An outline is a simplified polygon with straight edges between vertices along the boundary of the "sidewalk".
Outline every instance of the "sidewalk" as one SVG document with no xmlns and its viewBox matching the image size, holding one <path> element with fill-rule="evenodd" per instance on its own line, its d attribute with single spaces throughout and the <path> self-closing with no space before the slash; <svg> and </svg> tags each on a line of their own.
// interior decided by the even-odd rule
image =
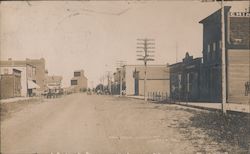
<svg viewBox="0 0 250 154">
<path fill-rule="evenodd" d="M 175 102 L 175 104 L 180 105 L 191 107 L 199 108 L 204 109 L 221 110 L 221 103 L 215 103 L 199 102 Z M 250 113 L 250 104 L 239 104 L 231 103 L 227 103 L 226 105 L 226 109 L 229 111 L 242 112 L 246 113 Z M 143 100 L 144 98 L 144 96 L 127 96 L 128 98 L 141 99 Z"/>
<path fill-rule="evenodd" d="M 130 95 L 132 96 L 127 96 L 125 97 L 131 98 L 144 100 L 144 96 L 136 96 Z"/>
<path fill-rule="evenodd" d="M 222 106 L 222 104 L 220 103 L 209 103 L 203 102 L 205 103 L 201 102 L 176 102 L 178 103 L 174 103 L 176 104 L 192 107 L 194 107 L 206 109 L 221 110 Z M 231 111 L 239 112 L 250 113 L 250 105 L 248 104 L 239 104 L 231 103 L 227 103 L 226 106 L 226 110 Z"/>
<path fill-rule="evenodd" d="M 15 97 L 15 98 L 1 99 L 0 102 L 1 104 L 15 102 L 19 101 L 23 101 L 35 99 L 39 99 L 41 97 Z"/>
</svg>

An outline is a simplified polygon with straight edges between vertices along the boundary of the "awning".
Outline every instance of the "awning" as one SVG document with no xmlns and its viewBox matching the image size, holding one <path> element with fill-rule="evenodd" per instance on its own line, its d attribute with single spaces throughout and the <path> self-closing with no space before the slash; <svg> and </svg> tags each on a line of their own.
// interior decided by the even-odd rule
<svg viewBox="0 0 250 154">
<path fill-rule="evenodd" d="M 34 82 L 30 80 L 28 80 L 28 89 L 34 89 L 39 88 L 41 87 Z"/>
</svg>

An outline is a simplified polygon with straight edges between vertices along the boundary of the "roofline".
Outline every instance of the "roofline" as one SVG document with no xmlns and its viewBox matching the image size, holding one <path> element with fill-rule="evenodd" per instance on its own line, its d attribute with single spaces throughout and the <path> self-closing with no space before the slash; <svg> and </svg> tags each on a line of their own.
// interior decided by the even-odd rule
<svg viewBox="0 0 250 154">
<path fill-rule="evenodd" d="M 182 64 L 184 62 L 182 61 L 180 62 L 175 63 L 168 65 L 170 66 L 179 65 L 177 64 Z M 203 59 L 203 57 L 195 57 L 197 58 L 193 58 L 192 61 L 199 60 Z"/>
<path fill-rule="evenodd" d="M 200 21 L 198 22 L 202 24 L 206 22 L 205 21 L 209 19 L 209 18 L 215 14 L 219 13 L 221 10 L 221 8 L 216 11 L 212 13 L 208 16 L 204 18 Z M 228 9 L 228 13 L 231 8 L 231 6 L 224 6 L 224 10 L 225 12 L 227 8 Z"/>
<path fill-rule="evenodd" d="M 155 64 L 157 65 L 147 65 L 147 67 L 154 66 L 158 66 L 167 67 L 167 64 L 163 65 L 165 64 L 157 64 L 159 65 Z M 130 64 L 132 65 L 122 65 L 125 66 L 145 66 L 141 64 L 140 65 L 136 65 Z"/>
</svg>

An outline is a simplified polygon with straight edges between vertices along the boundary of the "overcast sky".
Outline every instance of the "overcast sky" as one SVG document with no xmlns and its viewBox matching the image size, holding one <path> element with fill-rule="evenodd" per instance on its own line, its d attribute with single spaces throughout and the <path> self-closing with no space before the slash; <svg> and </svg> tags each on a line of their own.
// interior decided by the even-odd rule
<svg viewBox="0 0 250 154">
<path fill-rule="evenodd" d="M 90 85 L 92 80 L 96 85 L 106 71 L 114 71 L 116 66 L 116 61 L 121 60 L 127 61 L 127 64 L 142 64 L 142 62 L 136 60 L 136 38 L 151 38 L 155 39 L 155 61 L 150 64 L 158 64 L 175 63 L 176 59 L 176 51 L 178 51 L 178 62 L 182 59 L 187 51 L 195 57 L 202 56 L 202 26 L 198 22 L 220 8 L 219 2 L 202 3 L 198 1 L 161 1 L 155 2 L 151 1 L 137 2 L 120 1 L 116 2 L 110 1 L 89 1 L 82 2 L 78 1 L 69 2 L 65 1 L 58 1 L 50 2 L 46 1 L 16 2 L 7 1 L 1 3 L 1 15 L 0 22 L 1 44 L 0 56 L 1 60 L 5 60 L 9 58 L 20 60 L 27 58 L 39 58 L 44 57 L 46 60 L 46 67 L 51 75 L 60 75 L 64 78 L 63 82 L 64 86 L 68 86 L 74 70 L 84 69 Z M 232 11 L 243 11 L 249 6 L 249 2 L 228 2 L 225 4 L 233 6 Z"/>
</svg>

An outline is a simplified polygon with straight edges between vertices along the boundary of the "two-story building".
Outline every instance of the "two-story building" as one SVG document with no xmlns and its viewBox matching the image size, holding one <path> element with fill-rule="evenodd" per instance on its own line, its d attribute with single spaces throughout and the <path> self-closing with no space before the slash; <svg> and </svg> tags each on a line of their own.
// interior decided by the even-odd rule
<svg viewBox="0 0 250 154">
<path fill-rule="evenodd" d="M 21 78 L 21 96 L 23 96 L 23 97 L 35 95 L 35 89 L 41 88 L 40 87 L 40 86 L 36 84 L 35 73 L 36 75 L 36 67 L 30 64 L 26 61 L 8 59 L 7 61 L 0 61 L 0 73 L 3 74 L 12 74 L 13 70 L 19 70 L 21 75 L 20 80 Z"/>
<path fill-rule="evenodd" d="M 87 89 L 87 82 L 88 82 L 87 78 L 84 74 L 84 70 L 77 70 L 75 71 L 74 72 L 74 76 L 71 80 L 71 83 L 70 83 L 76 93 L 77 92 L 82 91 Z"/>
<path fill-rule="evenodd" d="M 52 75 L 51 76 L 47 75 L 46 78 L 46 89 L 47 91 L 60 92 L 61 89 L 62 91 L 62 78 L 63 80 L 62 76 Z"/>
<path fill-rule="evenodd" d="M 250 97 L 246 96 L 246 83 L 249 82 L 250 60 L 250 48 L 249 42 L 250 28 L 249 19 L 250 21 L 250 16 L 249 12 L 230 12 L 231 7 L 226 6 L 224 10 L 225 18 L 224 17 L 225 29 L 225 38 L 226 64 L 226 68 L 227 102 L 242 103 L 247 103 Z M 222 102 L 222 61 L 221 22 L 221 9 L 220 9 L 199 22 L 203 25 L 203 70 L 202 77 L 204 80 L 201 90 L 202 95 L 204 100 L 214 102 Z"/>
</svg>

